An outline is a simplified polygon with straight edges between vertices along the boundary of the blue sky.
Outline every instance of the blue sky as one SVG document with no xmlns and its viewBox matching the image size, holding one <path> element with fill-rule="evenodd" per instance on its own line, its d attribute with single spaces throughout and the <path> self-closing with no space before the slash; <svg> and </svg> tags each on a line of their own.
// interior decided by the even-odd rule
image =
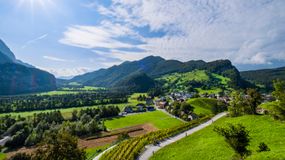
<svg viewBox="0 0 285 160">
<path fill-rule="evenodd" d="M 0 38 L 5 41 L 18 58 L 35 66 L 51 72 L 57 76 L 72 76 L 122 63 L 127 60 L 136 60 L 149 55 L 157 55 L 169 59 L 176 59 L 184 61 L 201 59 L 207 61 L 219 59 L 230 59 L 240 70 L 285 66 L 285 0 L 279 0 L 179 0 L 59 0 L 0 0 Z"/>
</svg>

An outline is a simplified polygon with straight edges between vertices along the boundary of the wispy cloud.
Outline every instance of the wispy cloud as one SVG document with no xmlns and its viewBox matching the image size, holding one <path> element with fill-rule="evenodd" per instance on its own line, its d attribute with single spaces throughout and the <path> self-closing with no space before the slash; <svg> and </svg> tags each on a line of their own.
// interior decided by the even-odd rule
<svg viewBox="0 0 285 160">
<path fill-rule="evenodd" d="M 71 60 L 68 60 L 56 57 L 50 56 L 43 56 L 43 58 L 48 60 L 62 62 L 66 62 Z"/>
<path fill-rule="evenodd" d="M 245 0 L 235 1 L 221 0 L 217 1 L 199 0 L 188 1 L 182 0 L 159 0 L 155 1 L 143 0 L 113 0 L 110 6 L 101 5 L 96 3 L 88 6 L 94 8 L 102 15 L 106 17 L 99 25 L 91 26 L 71 26 L 65 31 L 64 36 L 60 42 L 65 44 L 95 50 L 100 47 L 109 49 L 103 55 L 116 57 L 122 60 L 130 60 L 140 58 L 146 55 L 159 55 L 168 58 L 178 59 L 184 61 L 192 59 L 200 59 L 209 60 L 229 58 L 236 64 L 269 64 L 275 60 L 281 60 L 285 61 L 285 11 L 283 6 L 285 6 L 285 1 L 281 0 L 270 1 L 266 0 Z M 154 32 L 161 31 L 166 33 L 162 36 L 145 37 L 139 30 L 144 27 L 149 28 L 146 32 L 150 34 Z M 122 41 L 122 37 L 130 37 L 142 43 L 133 43 Z M 133 52 L 126 52 L 119 48 L 138 48 L 144 52 L 131 51 Z"/>
<path fill-rule="evenodd" d="M 91 69 L 87 67 L 83 67 L 67 68 L 51 68 L 39 67 L 39 68 L 47 71 L 53 74 L 57 77 L 67 77 L 74 76 L 86 73 L 86 72 L 91 71 Z"/>
<path fill-rule="evenodd" d="M 47 37 L 49 35 L 47 33 L 42 35 L 38 37 L 37 37 L 34 39 L 27 41 L 21 48 L 23 49 L 32 44 Z"/>
</svg>

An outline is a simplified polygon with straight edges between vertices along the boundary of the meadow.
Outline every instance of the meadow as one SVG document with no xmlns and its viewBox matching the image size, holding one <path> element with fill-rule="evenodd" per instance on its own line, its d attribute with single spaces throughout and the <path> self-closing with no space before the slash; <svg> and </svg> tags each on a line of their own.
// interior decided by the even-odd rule
<svg viewBox="0 0 285 160">
<path fill-rule="evenodd" d="M 194 107 L 194 113 L 198 114 L 211 115 L 212 113 L 212 107 L 216 105 L 217 104 L 217 100 L 216 99 L 204 98 L 194 98 L 192 99 L 188 99 L 190 100 L 186 101 Z"/>
<path fill-rule="evenodd" d="M 136 114 L 127 116 L 114 118 L 108 119 L 105 122 L 105 124 L 108 130 L 112 130 L 116 129 L 121 128 L 138 125 L 148 123 L 152 124 L 152 125 L 158 129 L 161 129 L 170 128 L 181 124 L 184 123 L 179 120 L 174 118 L 173 118 L 166 114 L 161 111 L 152 111 L 154 112 L 150 112 L 140 113 Z"/>
<path fill-rule="evenodd" d="M 272 117 L 266 116 L 249 115 L 241 117 L 231 118 L 226 117 L 219 120 L 212 125 L 187 137 L 168 146 L 162 149 L 155 153 L 151 160 L 163 160 L 167 159 L 172 160 L 185 160 L 185 156 L 190 159 L 229 160 L 234 154 L 234 152 L 228 145 L 225 141 L 224 138 L 213 131 L 214 126 L 224 126 L 229 123 L 236 124 L 241 124 L 245 126 L 249 133 L 251 140 L 249 148 L 252 152 L 252 155 L 246 158 L 247 159 L 255 160 L 266 159 L 285 159 L 285 127 L 284 122 L 276 121 L 271 118 Z M 266 143 L 271 150 L 267 152 L 257 152 L 258 146 L 261 142 Z"/>
</svg>

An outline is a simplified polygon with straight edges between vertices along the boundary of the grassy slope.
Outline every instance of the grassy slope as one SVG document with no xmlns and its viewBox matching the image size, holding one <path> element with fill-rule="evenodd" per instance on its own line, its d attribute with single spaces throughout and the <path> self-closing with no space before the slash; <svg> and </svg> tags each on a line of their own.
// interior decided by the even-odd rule
<svg viewBox="0 0 285 160">
<path fill-rule="evenodd" d="M 246 126 L 250 133 L 251 140 L 249 149 L 253 152 L 251 156 L 247 159 L 253 159 L 257 160 L 262 159 L 285 159 L 285 127 L 284 122 L 275 121 L 268 116 L 242 116 L 244 117 L 230 118 L 223 118 L 215 122 L 215 126 L 222 126 L 228 123 L 240 123 Z M 162 160 L 167 159 L 174 160 L 196 159 L 227 160 L 231 159 L 234 153 L 232 149 L 228 147 L 223 138 L 213 131 L 213 125 L 202 130 L 197 132 L 192 135 L 181 140 L 166 147 L 155 154 L 150 160 Z M 260 142 L 265 142 L 269 147 L 272 151 L 258 153 L 256 151 Z"/>
<path fill-rule="evenodd" d="M 160 111 L 152 111 L 154 112 L 149 112 L 138 114 L 128 116 L 117 118 L 113 118 L 105 121 L 105 123 L 106 127 L 110 130 L 132 126 L 141 124 L 150 123 L 154 125 L 155 127 L 159 129 L 170 128 L 180 124 L 182 124 L 182 122 L 174 118 L 173 118 L 166 114 Z"/>
<path fill-rule="evenodd" d="M 188 82 L 191 81 L 203 82 L 205 83 L 210 80 L 209 74 L 206 71 L 202 70 L 195 70 L 195 71 L 183 73 L 176 73 L 165 75 L 157 79 L 157 80 L 166 82 L 165 84 L 164 82 L 164 87 L 169 87 L 170 85 L 172 89 L 173 87 L 174 85 L 175 87 L 174 88 L 180 90 L 184 90 L 188 89 L 184 86 L 187 86 Z M 200 89 L 202 88 L 197 88 L 198 92 L 202 94 L 206 93 L 210 94 L 214 93 L 218 93 L 222 91 L 220 88 L 213 87 L 213 88 L 206 90 Z M 228 86 L 227 85 L 227 84 L 230 80 L 230 79 L 217 74 L 213 74 L 212 72 L 211 76 L 219 80 L 221 84 Z"/>
<path fill-rule="evenodd" d="M 166 88 L 168 85 L 172 85 L 175 84 L 177 88 L 182 89 L 186 88 L 185 87 L 185 84 L 190 81 L 204 82 L 209 80 L 209 76 L 207 75 L 206 71 L 202 70 L 195 70 L 195 71 L 183 73 L 176 73 L 165 75 L 160 78 L 158 78 L 158 80 L 162 80 L 168 82 L 164 84 Z"/>
<path fill-rule="evenodd" d="M 202 98 L 192 98 L 194 99 L 189 99 L 188 102 L 189 103 L 194 107 L 194 112 L 197 114 L 203 114 L 207 115 L 212 114 L 212 109 L 211 111 L 213 104 L 214 106 L 217 102 L 217 100 L 216 99 Z"/>
</svg>

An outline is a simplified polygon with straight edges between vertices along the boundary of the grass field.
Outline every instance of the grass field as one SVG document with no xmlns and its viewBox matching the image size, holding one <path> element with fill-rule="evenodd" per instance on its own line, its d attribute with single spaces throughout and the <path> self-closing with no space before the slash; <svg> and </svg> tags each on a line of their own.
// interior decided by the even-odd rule
<svg viewBox="0 0 285 160">
<path fill-rule="evenodd" d="M 210 94 L 216 94 L 223 91 L 222 90 L 221 88 L 213 88 L 205 90 L 200 88 L 196 88 L 199 94 L 207 94 L 205 93 Z"/>
<path fill-rule="evenodd" d="M 149 123 L 153 124 L 155 128 L 161 129 L 170 128 L 178 125 L 183 123 L 181 121 L 171 117 L 168 115 L 160 111 L 154 111 L 152 112 L 148 112 L 137 114 L 126 116 L 125 117 L 113 118 L 105 121 L 105 123 L 106 127 L 110 130 L 127 127 L 137 125 L 148 123 Z"/>
<path fill-rule="evenodd" d="M 72 94 L 77 94 L 81 92 L 73 91 L 51 91 L 47 92 L 38 93 L 35 95 L 57 95 Z"/>
<path fill-rule="evenodd" d="M 194 112 L 197 114 L 201 114 L 208 115 L 212 114 L 212 106 L 216 105 L 217 101 L 216 99 L 204 98 L 194 98 L 192 99 L 188 99 L 190 100 L 186 101 L 194 107 Z"/>
<path fill-rule="evenodd" d="M 129 97 L 128 103 L 116 104 L 108 104 L 104 106 L 107 106 L 114 105 L 119 107 L 122 111 L 124 107 L 128 105 L 134 105 L 134 106 L 139 103 L 145 103 L 145 101 L 137 101 L 137 97 L 140 95 L 146 95 L 146 93 L 135 93 Z M 0 117 L 3 116 L 10 114 L 10 115 L 15 116 L 21 115 L 23 117 L 31 116 L 36 113 L 47 112 L 53 111 L 57 109 L 52 109 L 53 110 L 42 110 L 36 111 L 22 112 L 18 112 L 4 113 L 0 114 Z M 79 110 L 89 108 L 95 108 L 103 105 L 95 105 L 95 106 L 77 107 L 61 109 L 58 109 L 59 110 L 60 110 L 65 118 L 70 118 L 73 110 Z"/>
<path fill-rule="evenodd" d="M 86 152 L 87 160 L 91 160 L 103 151 L 107 149 L 110 145 L 105 145 L 103 146 L 96 147 L 92 148 L 89 148 L 85 150 Z"/>
<path fill-rule="evenodd" d="M 7 156 L 3 153 L 0 153 L 0 160 L 4 160 L 6 157 Z"/>
<path fill-rule="evenodd" d="M 155 153 L 151 160 L 166 160 L 164 159 L 173 160 L 200 159 L 207 160 L 229 160 L 234 155 L 234 151 L 228 146 L 223 137 L 219 136 L 216 132 L 212 131 L 214 126 L 223 126 L 229 123 L 237 124 L 238 123 L 243 124 L 250 132 L 249 134 L 251 138 L 249 149 L 252 151 L 252 155 L 247 158 L 248 159 L 256 160 L 273 159 L 285 159 L 285 126 L 284 122 L 276 121 L 268 116 L 254 116 L 245 116 L 234 118 L 223 118 L 219 120 L 212 125 L 185 138 L 166 147 Z M 260 142 L 265 142 L 269 147 L 272 150 L 268 152 L 257 152 L 258 146 Z"/>
</svg>

